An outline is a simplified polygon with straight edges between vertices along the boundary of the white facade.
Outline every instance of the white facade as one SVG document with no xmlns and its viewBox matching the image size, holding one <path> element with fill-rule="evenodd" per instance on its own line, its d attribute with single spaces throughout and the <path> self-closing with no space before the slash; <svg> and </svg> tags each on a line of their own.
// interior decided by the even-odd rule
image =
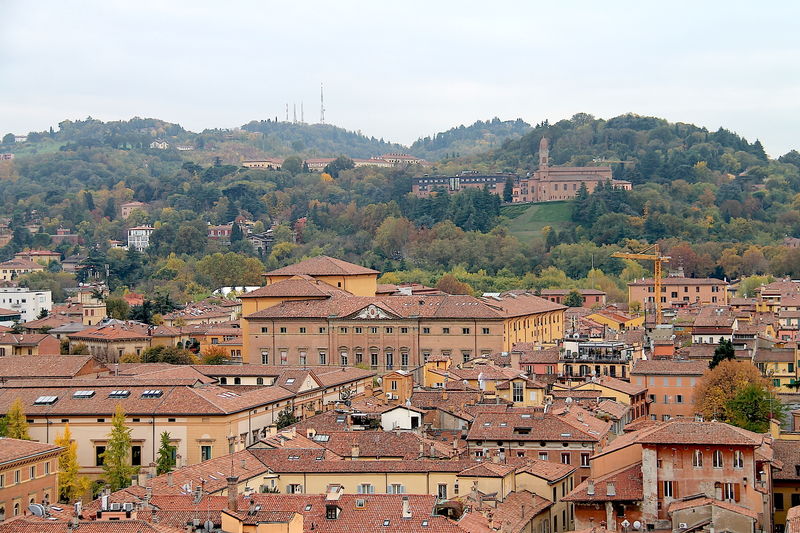
<svg viewBox="0 0 800 533">
<path fill-rule="evenodd" d="M 141 226 L 128 229 L 128 247 L 136 250 L 140 252 L 144 251 L 150 244 L 149 240 L 154 228 L 149 226 Z"/>
<path fill-rule="evenodd" d="M 33 290 L 23 287 L 5 287 L 0 289 L 0 307 L 16 311 L 20 313 L 22 322 L 35 321 L 43 309 L 47 310 L 48 314 L 52 308 L 52 298 L 51 291 L 47 290 Z"/>
<path fill-rule="evenodd" d="M 414 409 L 402 406 L 398 406 L 381 414 L 381 426 L 384 431 L 390 431 L 394 429 L 408 430 L 420 428 L 422 421 L 422 413 Z"/>
</svg>

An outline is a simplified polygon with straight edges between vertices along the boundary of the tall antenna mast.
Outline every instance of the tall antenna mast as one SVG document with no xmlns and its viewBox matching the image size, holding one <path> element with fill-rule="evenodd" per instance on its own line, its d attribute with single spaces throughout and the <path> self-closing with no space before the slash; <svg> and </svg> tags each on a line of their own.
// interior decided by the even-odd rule
<svg viewBox="0 0 800 533">
<path fill-rule="evenodd" d="M 285 110 L 285 119 L 287 123 L 289 119 L 289 108 L 288 103 L 286 103 Z"/>
<path fill-rule="evenodd" d="M 303 123 L 304 123 L 304 105 L 302 100 L 301 103 L 301 117 L 300 122 Z"/>
<path fill-rule="evenodd" d="M 324 102 L 323 85 L 321 82 L 320 87 L 320 100 L 321 104 L 320 111 L 320 123 L 323 124 L 325 123 L 325 111 Z"/>
<path fill-rule="evenodd" d="M 296 103 L 293 103 L 293 123 L 297 123 L 296 107 Z"/>
</svg>

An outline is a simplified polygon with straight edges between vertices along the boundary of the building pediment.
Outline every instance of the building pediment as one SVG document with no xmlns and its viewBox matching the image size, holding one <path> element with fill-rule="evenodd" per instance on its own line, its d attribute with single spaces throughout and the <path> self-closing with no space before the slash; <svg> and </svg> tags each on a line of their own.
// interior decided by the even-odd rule
<svg viewBox="0 0 800 533">
<path fill-rule="evenodd" d="M 402 318 L 374 304 L 371 304 L 346 317 L 350 319 L 371 320 L 388 320 Z"/>
</svg>

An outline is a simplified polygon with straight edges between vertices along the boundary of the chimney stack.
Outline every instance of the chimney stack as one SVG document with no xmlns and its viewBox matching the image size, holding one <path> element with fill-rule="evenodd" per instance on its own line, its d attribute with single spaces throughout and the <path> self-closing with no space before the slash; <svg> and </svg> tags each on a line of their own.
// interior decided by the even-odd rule
<svg viewBox="0 0 800 533">
<path fill-rule="evenodd" d="M 174 484 L 173 472 L 171 471 L 167 473 L 167 485 L 171 488 Z"/>
<path fill-rule="evenodd" d="M 237 511 L 238 509 L 238 476 L 226 477 L 227 485 L 228 505 L 228 509 L 232 511 Z"/>
<path fill-rule="evenodd" d="M 408 496 L 402 496 L 402 519 L 408 519 L 412 518 L 412 514 L 411 510 Z"/>
<path fill-rule="evenodd" d="M 360 448 L 358 444 L 357 443 L 353 443 L 351 449 L 351 458 L 355 459 L 359 457 L 360 453 Z"/>
<path fill-rule="evenodd" d="M 587 483 L 587 495 L 592 496 L 595 494 L 595 487 L 594 480 L 590 479 L 589 479 Z"/>
</svg>

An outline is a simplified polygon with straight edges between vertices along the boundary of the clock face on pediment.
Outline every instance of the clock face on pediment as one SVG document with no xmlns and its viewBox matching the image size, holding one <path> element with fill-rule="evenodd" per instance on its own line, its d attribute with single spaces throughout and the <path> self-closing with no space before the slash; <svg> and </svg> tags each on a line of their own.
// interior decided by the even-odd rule
<svg viewBox="0 0 800 533">
<path fill-rule="evenodd" d="M 374 305 L 369 305 L 356 314 L 354 318 L 363 319 L 388 319 L 395 318 L 394 316 L 389 314 L 380 308 Z"/>
</svg>

